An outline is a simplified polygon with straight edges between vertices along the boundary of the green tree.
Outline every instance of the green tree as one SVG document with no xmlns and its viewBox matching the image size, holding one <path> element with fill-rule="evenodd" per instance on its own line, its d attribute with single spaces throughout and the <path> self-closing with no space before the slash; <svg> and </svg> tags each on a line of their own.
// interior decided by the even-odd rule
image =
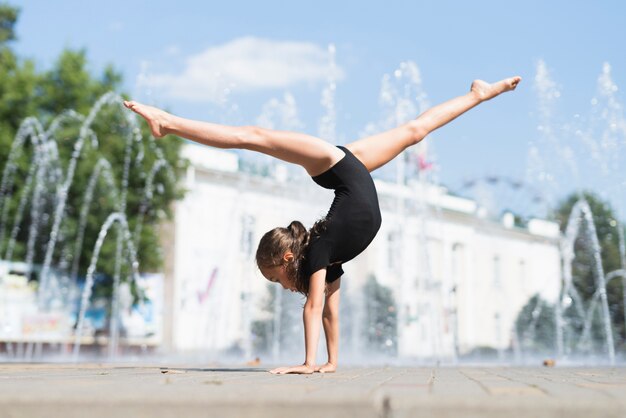
<svg viewBox="0 0 626 418">
<path fill-rule="evenodd" d="M 384 286 L 380 285 L 374 275 L 370 275 L 363 288 L 364 301 L 365 339 L 367 346 L 377 352 L 395 356 L 397 353 L 397 321 L 396 306 L 391 289 Z"/>
<path fill-rule="evenodd" d="M 38 71 L 33 61 L 19 58 L 7 44 L 15 38 L 14 27 L 18 17 L 18 9 L 3 4 L 0 8 L 0 172 L 4 171 L 9 152 L 19 126 L 27 116 L 34 116 L 47 128 L 55 117 L 70 109 L 86 116 L 99 98 L 108 91 L 120 91 L 122 75 L 109 65 L 98 75 L 94 76 L 88 68 L 87 51 L 64 50 L 48 71 Z M 163 266 L 158 234 L 158 224 L 164 219 L 172 217 L 171 202 L 183 196 L 178 180 L 186 164 L 179 156 L 182 139 L 172 136 L 156 141 L 152 139 L 145 123 L 141 122 L 142 140 L 132 142 L 127 201 L 125 211 L 131 231 L 138 225 L 148 174 L 161 154 L 171 169 L 172 177 L 164 170 L 158 171 L 154 179 L 155 191 L 143 219 L 143 225 L 137 244 L 140 271 L 157 271 Z M 117 190 L 121 191 L 127 138 L 133 135 L 132 127 L 127 122 L 125 110 L 118 104 L 104 106 L 91 127 L 98 141 L 87 140 L 79 160 L 68 196 L 65 214 L 53 259 L 54 266 L 67 270 L 72 263 L 74 239 L 77 235 L 80 210 L 84 202 L 87 184 L 99 159 L 104 158 L 110 163 Z M 79 275 L 85 274 L 101 227 L 109 214 L 118 210 L 118 206 L 111 196 L 110 189 L 101 177 L 89 214 L 80 259 Z M 42 264 L 46 245 L 50 237 L 57 190 L 62 179 L 51 177 L 48 171 L 44 216 L 39 221 L 40 232 L 35 254 L 35 263 Z M 30 167 L 33 163 L 33 148 L 27 143 L 17 161 L 17 168 L 11 198 L 3 201 L 10 208 L 7 228 L 11 228 Z M 78 138 L 81 122 L 66 122 L 55 136 L 62 172 L 66 175 L 73 149 Z M 108 235 L 99 257 L 97 271 L 110 278 L 114 273 L 116 245 L 115 227 Z M 30 217 L 30 210 L 25 210 L 12 259 L 24 260 L 29 227 L 33 221 Z M 8 233 L 0 244 L 2 258 L 8 243 Z M 131 268 L 128 263 L 123 266 L 123 277 L 128 277 Z M 111 293 L 109 284 L 98 291 L 105 295 Z"/>
<path fill-rule="evenodd" d="M 579 193 L 574 193 L 564 199 L 558 206 L 554 213 L 554 218 L 559 224 L 562 232 L 565 231 L 573 207 L 582 197 L 587 201 L 592 213 L 598 240 L 601 248 L 601 257 L 604 274 L 622 268 L 620 256 L 618 227 L 624 228 L 623 224 L 619 222 L 615 213 L 609 204 L 591 192 L 586 191 Z M 592 244 L 588 238 L 589 226 L 583 221 L 574 245 L 575 256 L 572 267 L 573 284 L 583 300 L 584 308 L 588 309 L 591 299 L 597 288 L 595 267 Z M 615 279 L 607 284 L 607 296 L 616 345 L 623 345 L 626 337 L 624 326 L 624 313 L 622 280 Z M 572 304 L 564 313 L 565 320 L 578 332 L 582 332 L 583 321 L 579 319 Z M 599 316 L 600 310 L 595 313 L 594 323 L 599 325 L 592 328 L 593 338 L 597 346 L 604 343 L 604 333 Z"/>
<path fill-rule="evenodd" d="M 14 26 L 17 20 L 19 12 L 19 9 L 6 4 L 0 4 L 0 46 L 7 42 L 15 39 Z"/>
<path fill-rule="evenodd" d="M 277 340 L 280 348 L 281 355 L 294 355 L 303 349 L 302 342 L 303 330 L 302 319 L 302 295 L 284 291 L 280 286 L 267 284 L 267 296 L 263 302 L 261 308 L 264 313 L 264 318 L 252 321 L 251 330 L 253 337 L 253 348 L 257 354 L 267 354 L 272 353 L 274 340 Z M 279 312 L 279 318 L 276 317 L 276 312 Z"/>
<path fill-rule="evenodd" d="M 520 311 L 515 322 L 516 332 L 520 346 L 523 351 L 554 353 L 556 346 L 556 338 L 555 315 L 554 307 L 541 298 L 538 294 L 535 294 Z"/>
<path fill-rule="evenodd" d="M 31 60 L 19 60 L 9 46 L 9 41 L 15 40 L 14 26 L 18 17 L 19 9 L 0 3 L 0 146 L 0 161 L 4 161 L 9 150 L 12 137 L 20 123 L 25 117 L 36 113 L 36 106 L 33 100 L 38 82 L 34 64 Z"/>
</svg>

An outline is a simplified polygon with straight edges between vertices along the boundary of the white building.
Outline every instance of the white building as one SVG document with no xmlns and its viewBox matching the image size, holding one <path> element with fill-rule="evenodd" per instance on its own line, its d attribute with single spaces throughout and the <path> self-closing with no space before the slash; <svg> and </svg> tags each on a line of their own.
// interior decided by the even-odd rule
<svg viewBox="0 0 626 418">
<path fill-rule="evenodd" d="M 366 251 L 344 266 L 343 283 L 350 281 L 349 291 L 341 299 L 350 298 L 372 273 L 381 284 L 392 288 L 398 308 L 398 354 L 402 357 L 428 357 L 451 358 L 480 346 L 503 349 L 511 346 L 514 321 L 521 308 L 535 292 L 550 302 L 557 300 L 560 277 L 557 224 L 533 219 L 526 230 L 513 226 L 512 215 L 507 214 L 498 222 L 486 218 L 474 201 L 448 195 L 443 188 L 418 183 L 404 186 L 376 181 L 384 221 L 378 235 Z M 250 350 L 250 322 L 261 315 L 260 305 L 267 292 L 267 282 L 255 266 L 254 255 L 259 238 L 269 229 L 298 219 L 308 226 L 326 214 L 333 197 L 332 191 L 321 189 L 309 179 L 291 181 L 284 166 L 277 165 L 272 176 L 257 176 L 241 172 L 236 154 L 190 144 L 182 152 L 192 163 L 187 173 L 185 183 L 188 192 L 184 200 L 175 203 L 175 220 L 164 227 L 162 235 L 166 257 L 164 344 L 171 350 L 221 350 L 235 345 Z"/>
</svg>

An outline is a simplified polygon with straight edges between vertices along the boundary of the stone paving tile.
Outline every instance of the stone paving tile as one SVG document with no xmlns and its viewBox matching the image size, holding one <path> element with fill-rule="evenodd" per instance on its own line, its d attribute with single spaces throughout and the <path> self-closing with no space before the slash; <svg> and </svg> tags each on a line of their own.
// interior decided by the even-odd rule
<svg viewBox="0 0 626 418">
<path fill-rule="evenodd" d="M 626 377 L 621 371 L 621 374 L 613 374 L 612 369 L 608 369 L 585 372 L 581 374 L 579 370 L 572 370 L 566 369 L 562 371 L 542 372 L 540 368 L 534 375 L 526 372 L 523 378 L 529 382 L 533 382 L 554 396 L 561 397 L 559 396 L 583 397 L 600 401 L 609 399 L 622 400 L 626 400 Z"/>
<path fill-rule="evenodd" d="M 105 417 L 144 416 L 154 418 L 169 416 L 180 418 L 203 416 L 230 417 L 280 417 L 284 416 L 315 417 L 420 417 L 564 417 L 626 417 L 626 368 L 549 368 L 479 367 L 349 367 L 340 369 L 337 373 L 305 375 L 270 375 L 265 368 L 257 368 L 139 365 L 83 364 L 0 364 L 0 418 L 42 416 L 70 418 L 76 416 Z"/>
</svg>

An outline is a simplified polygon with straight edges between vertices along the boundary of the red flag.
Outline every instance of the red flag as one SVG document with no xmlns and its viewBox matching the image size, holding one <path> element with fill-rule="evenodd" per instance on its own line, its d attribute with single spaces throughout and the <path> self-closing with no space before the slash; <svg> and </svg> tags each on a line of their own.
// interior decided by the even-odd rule
<svg viewBox="0 0 626 418">
<path fill-rule="evenodd" d="M 206 289 L 203 291 L 197 291 L 198 301 L 200 304 L 204 304 L 204 303 L 208 296 L 211 288 L 212 287 L 217 276 L 218 268 L 214 268 L 208 281 Z"/>
<path fill-rule="evenodd" d="M 420 171 L 425 171 L 430 169 L 433 167 L 433 163 L 431 162 L 427 162 L 424 157 L 425 156 L 419 155 L 418 156 L 418 166 Z"/>
</svg>

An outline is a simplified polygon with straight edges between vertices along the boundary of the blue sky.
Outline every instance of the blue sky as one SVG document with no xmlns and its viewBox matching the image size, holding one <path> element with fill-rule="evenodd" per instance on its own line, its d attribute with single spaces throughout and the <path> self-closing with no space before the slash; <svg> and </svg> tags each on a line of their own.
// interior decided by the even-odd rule
<svg viewBox="0 0 626 418">
<path fill-rule="evenodd" d="M 617 129 L 608 133 L 616 137 L 618 145 L 597 147 L 610 124 L 605 112 L 626 101 L 626 48 L 626 2 L 616 1 L 526 1 L 515 3 L 492 1 L 389 1 L 381 2 L 281 1 L 245 2 L 155 1 L 69 1 L 20 0 L 17 4 L 22 10 L 17 28 L 18 39 L 13 46 L 20 55 L 34 59 L 42 70 L 50 66 L 63 48 L 86 48 L 92 71 L 98 72 L 109 62 L 125 75 L 124 91 L 184 116 L 235 124 L 254 124 L 269 100 L 291 94 L 296 103 L 301 130 L 317 135 L 317 124 L 324 111 L 319 100 L 328 74 L 327 46 L 334 43 L 339 77 L 336 90 L 337 130 L 341 143 L 358 138 L 367 124 L 381 119 L 380 90 L 383 74 L 391 73 L 407 59 L 417 64 L 428 100 L 432 105 L 465 92 L 475 77 L 491 81 L 519 73 L 524 79 L 518 90 L 474 110 L 429 137 L 437 161 L 439 180 L 455 190 L 465 180 L 496 174 L 525 181 L 537 162 L 529 162 L 529 150 L 534 149 L 547 173 L 558 178 L 549 184 L 535 180 L 534 186 L 556 189 L 559 195 L 584 186 L 612 196 L 611 201 L 626 219 L 624 175 L 614 169 L 626 160 L 626 145 L 618 108 Z M 552 92 L 549 112 L 540 106 L 537 72 L 541 62 L 548 72 L 548 94 Z M 606 62 L 610 63 L 610 80 L 616 88 L 609 99 L 598 98 L 598 79 Z M 260 67 L 266 53 L 273 57 Z M 581 130 L 589 134 L 576 137 Z"/>
</svg>

